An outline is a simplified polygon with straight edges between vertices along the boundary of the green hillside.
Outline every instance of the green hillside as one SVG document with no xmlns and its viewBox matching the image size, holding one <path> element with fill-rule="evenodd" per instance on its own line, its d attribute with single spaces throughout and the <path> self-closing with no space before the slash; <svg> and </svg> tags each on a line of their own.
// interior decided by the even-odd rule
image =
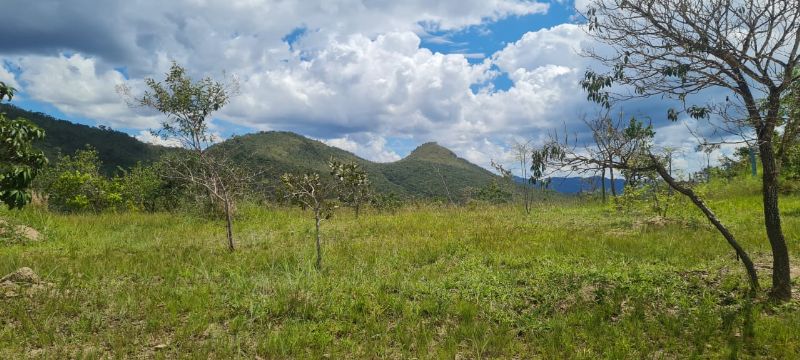
<svg viewBox="0 0 800 360">
<path fill-rule="evenodd" d="M 402 196 L 447 197 L 448 189 L 452 197 L 458 198 L 466 187 L 478 188 L 490 182 L 494 175 L 488 171 L 459 157 L 451 151 L 434 143 L 423 144 L 402 160 L 390 163 L 376 163 L 361 158 L 352 153 L 294 133 L 270 131 L 234 137 L 214 147 L 213 151 L 224 151 L 233 157 L 235 161 L 262 172 L 266 181 L 276 184 L 280 175 L 286 173 L 316 172 L 327 175 L 329 171 L 327 161 L 332 158 L 342 161 L 353 161 L 358 163 L 367 171 L 376 190 L 385 193 L 392 192 Z M 105 172 L 110 174 L 119 167 L 128 168 L 141 161 L 146 163 L 158 159 L 168 148 L 146 144 L 125 133 L 105 128 L 98 128 L 58 119 L 46 114 L 28 111 L 11 105 L 0 105 L 0 111 L 4 111 L 11 118 L 26 118 L 47 131 L 45 139 L 36 144 L 54 162 L 59 154 L 70 154 L 89 145 L 97 150 Z"/>
<path fill-rule="evenodd" d="M 8 104 L 0 104 L 0 111 L 5 112 L 9 118 L 24 118 L 34 123 L 46 131 L 46 136 L 43 140 L 36 143 L 37 148 L 42 149 L 51 162 L 55 161 L 59 154 L 70 154 L 89 145 L 97 150 L 103 165 L 103 171 L 110 174 L 119 167 L 128 168 L 135 165 L 137 161 L 149 162 L 158 158 L 167 148 L 146 144 L 125 133 L 109 129 L 97 128 L 58 119 L 44 113 L 28 111 Z"/>
<path fill-rule="evenodd" d="M 284 172 L 306 172 L 311 171 L 328 174 L 327 161 L 332 158 L 344 161 L 355 161 L 367 170 L 377 191 L 382 192 L 394 192 L 405 196 L 447 197 L 447 188 L 454 197 L 460 195 L 466 187 L 479 187 L 485 185 L 494 177 L 492 173 L 457 156 L 451 151 L 434 143 L 428 143 L 419 147 L 403 160 L 390 163 L 376 163 L 361 158 L 351 153 L 290 132 L 262 132 L 236 137 L 218 145 L 217 151 L 225 151 L 238 161 L 263 171 L 267 177 L 275 179 Z"/>
</svg>

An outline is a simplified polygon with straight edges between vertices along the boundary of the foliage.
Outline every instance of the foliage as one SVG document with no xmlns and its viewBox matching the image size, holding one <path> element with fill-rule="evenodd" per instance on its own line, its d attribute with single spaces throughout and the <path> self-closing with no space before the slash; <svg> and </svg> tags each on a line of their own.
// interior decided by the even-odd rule
<svg viewBox="0 0 800 360">
<path fill-rule="evenodd" d="M 145 79 L 148 90 L 139 98 L 134 101 L 142 106 L 154 109 L 165 115 L 166 119 L 161 124 L 160 134 L 167 138 L 179 139 L 187 149 L 200 150 L 204 149 L 214 142 L 214 136 L 208 129 L 208 122 L 211 114 L 219 110 L 229 102 L 231 95 L 237 91 L 209 77 L 196 81 L 191 78 L 183 67 L 173 62 L 163 82 L 150 78 Z M 126 94 L 128 90 L 123 87 L 119 90 Z M 232 87 L 238 86 L 234 83 Z"/>
<path fill-rule="evenodd" d="M 48 205 L 52 210 L 68 212 L 99 212 L 107 210 L 124 210 L 123 190 L 118 181 L 113 181 L 105 176 L 100 171 L 101 163 L 96 150 L 89 147 L 85 149 L 77 151 L 72 155 L 61 155 L 55 165 L 47 169 L 41 177 L 36 186 L 47 198 Z"/>
<path fill-rule="evenodd" d="M 236 208 L 235 203 L 241 192 L 248 188 L 254 176 L 236 163 L 223 151 L 211 153 L 207 150 L 215 141 L 215 135 L 209 131 L 209 122 L 213 113 L 219 110 L 230 101 L 230 97 L 238 90 L 207 77 L 196 81 L 191 78 L 183 67 L 173 62 L 163 83 L 152 78 L 145 79 L 148 90 L 140 97 L 133 101 L 138 104 L 161 112 L 166 118 L 161 124 L 160 134 L 166 138 L 177 139 L 187 151 L 174 152 L 169 158 L 170 161 L 164 175 L 171 179 L 200 189 L 210 202 L 223 210 L 226 220 L 228 249 L 232 252 L 235 248 L 233 233 L 233 216 Z M 129 89 L 123 86 L 118 90 L 130 97 Z M 234 87 L 238 86 L 235 82 L 229 85 Z"/>
<path fill-rule="evenodd" d="M 284 173 L 300 174 L 305 173 L 319 173 L 323 179 L 332 180 L 328 160 L 332 158 L 345 163 L 355 163 L 368 174 L 370 183 L 375 193 L 394 193 L 403 197 L 446 197 L 447 193 L 442 185 L 441 176 L 433 169 L 437 167 L 445 179 L 452 194 L 460 194 L 465 187 L 479 188 L 489 183 L 495 175 L 483 168 L 458 157 L 446 148 L 433 143 L 423 144 L 399 161 L 384 163 L 371 162 L 346 151 L 300 135 L 288 132 L 262 132 L 260 133 L 237 136 L 213 147 L 210 151 L 223 150 L 239 163 L 250 168 L 260 170 L 268 186 L 279 188 L 283 186 L 277 180 Z"/>
<path fill-rule="evenodd" d="M 45 132 L 37 126 L 22 118 L 11 120 L 0 108 L 0 202 L 10 208 L 20 209 L 31 201 L 31 194 L 29 189 L 33 180 L 47 163 L 47 159 L 41 151 L 33 147 L 33 142 L 45 138 Z M 12 100 L 15 90 L 0 81 L 0 103 L 5 99 Z"/>
<path fill-rule="evenodd" d="M 288 207 L 241 207 L 241 249 L 234 257 L 219 249 L 220 223 L 181 214 L 109 213 L 87 216 L 51 214 L 30 206 L 22 212 L 0 212 L 38 229 L 48 229 L 48 243 L 5 246 L 0 253 L 0 277 L 28 265 L 46 282 L 55 284 L 51 292 L 0 300 L 0 319 L 14 328 L 0 334 L 0 359 L 23 359 L 43 348 L 47 358 L 135 357 L 145 353 L 164 358 L 420 358 L 679 358 L 795 358 L 800 351 L 800 307 L 797 301 L 777 306 L 758 299 L 748 309 L 747 284 L 730 250 L 693 207 L 687 210 L 688 221 L 636 228 L 641 215 L 611 212 L 602 204 L 579 202 L 572 197 L 534 206 L 535 221 L 521 212 L 518 205 L 479 207 L 474 211 L 423 205 L 399 209 L 395 214 L 365 212 L 358 221 L 351 216 L 336 217 L 325 223 L 331 241 L 326 243 L 325 274 L 314 274 L 314 250 L 309 244 L 308 214 Z M 711 185 L 708 200 L 739 231 L 744 245 L 758 254 L 761 267 L 771 264 L 759 219 L 760 183 L 748 180 L 745 187 L 737 181 Z M 800 213 L 786 214 L 787 233 L 800 232 Z M 800 209 L 800 198 L 796 194 L 783 197 L 787 209 Z M 800 242 L 789 242 L 792 257 L 800 257 Z"/>
<path fill-rule="evenodd" d="M 496 179 L 492 179 L 489 184 L 470 192 L 468 198 L 495 204 L 508 203 L 512 201 L 512 193 Z"/>
<path fill-rule="evenodd" d="M 336 206 L 329 198 L 335 196 L 335 187 L 321 179 L 319 174 L 311 174 L 295 175 L 287 173 L 281 176 L 281 180 L 284 186 L 286 198 L 293 204 L 305 209 L 310 209 L 314 215 L 316 235 L 316 247 L 317 259 L 315 265 L 317 270 L 321 270 L 322 262 L 320 231 L 321 222 L 331 217 Z"/>
<path fill-rule="evenodd" d="M 352 162 L 345 163 L 334 160 L 329 160 L 330 173 L 336 183 L 336 192 L 341 203 L 354 209 L 356 217 L 358 217 L 361 207 L 370 201 L 372 194 L 371 186 L 367 172 L 360 168 L 359 164 Z"/>
<path fill-rule="evenodd" d="M 185 186 L 163 175 L 168 171 L 164 169 L 169 165 L 166 161 L 162 160 L 155 163 L 147 165 L 140 163 L 129 169 L 118 169 L 121 171 L 111 180 L 118 185 L 123 196 L 123 200 L 126 208 L 133 211 L 141 211 L 152 212 L 168 210 L 175 210 L 179 207 L 189 194 Z"/>
<path fill-rule="evenodd" d="M 403 205 L 403 200 L 400 196 L 393 192 L 387 193 L 379 193 L 374 195 L 371 199 L 371 205 L 376 209 L 380 211 L 388 211 L 393 213 L 400 209 Z"/>
<path fill-rule="evenodd" d="M 42 150 L 50 162 L 56 162 L 60 154 L 70 154 L 83 149 L 88 145 L 97 150 L 99 158 L 102 163 L 101 172 L 110 177 L 119 168 L 129 168 L 135 166 L 138 161 L 147 164 L 155 162 L 162 154 L 173 151 L 174 149 L 144 143 L 129 134 L 111 129 L 105 126 L 93 127 L 57 119 L 44 113 L 27 111 L 11 105 L 0 104 L 0 112 L 4 111 L 12 118 L 23 117 L 35 124 L 47 134 L 45 138 L 35 141 L 33 145 Z"/>
</svg>

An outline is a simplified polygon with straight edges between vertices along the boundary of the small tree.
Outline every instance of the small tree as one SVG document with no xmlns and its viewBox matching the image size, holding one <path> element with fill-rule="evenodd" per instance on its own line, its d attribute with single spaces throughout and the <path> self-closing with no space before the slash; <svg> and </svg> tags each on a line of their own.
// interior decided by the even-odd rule
<svg viewBox="0 0 800 360">
<path fill-rule="evenodd" d="M 530 164 L 530 157 L 533 149 L 531 145 L 531 141 L 524 142 L 514 141 L 511 147 L 515 160 L 520 164 L 520 176 L 523 181 L 522 186 L 522 197 L 523 207 L 526 214 L 530 214 L 532 207 L 532 202 L 533 196 L 531 187 L 533 184 L 533 180 L 529 174 Z"/>
<path fill-rule="evenodd" d="M 166 177 L 185 181 L 201 189 L 212 204 L 220 204 L 225 214 L 228 246 L 232 252 L 235 248 L 232 225 L 233 214 L 237 190 L 241 189 L 244 181 L 253 177 L 245 175 L 221 152 L 212 152 L 208 150 L 216 139 L 209 129 L 209 123 L 213 113 L 219 110 L 228 103 L 237 86 L 236 82 L 226 85 L 207 77 L 195 82 L 179 64 L 173 63 L 163 83 L 148 77 L 145 82 L 149 89 L 142 97 L 135 99 L 133 103 L 156 110 L 167 116 L 161 124 L 161 129 L 157 133 L 165 137 L 178 139 L 187 151 L 177 153 L 168 163 Z M 129 89 L 121 86 L 119 92 L 129 97 Z"/>
<path fill-rule="evenodd" d="M 337 185 L 335 190 L 341 203 L 349 207 L 353 208 L 356 218 L 358 218 L 362 205 L 368 203 L 372 196 L 372 192 L 367 172 L 360 168 L 358 164 L 354 162 L 343 163 L 335 160 L 330 160 L 329 165 L 331 173 L 335 180 Z"/>
<path fill-rule="evenodd" d="M 35 177 L 40 173 L 42 168 L 47 164 L 47 160 L 43 152 L 34 148 L 32 143 L 45 137 L 44 131 L 35 125 L 24 119 L 11 120 L 6 118 L 4 113 L 0 113 L 0 201 L 10 208 L 20 209 L 31 201 L 30 186 Z M 0 103 L 5 99 L 11 100 L 16 90 L 0 81 Z"/>
<path fill-rule="evenodd" d="M 322 255 L 320 235 L 320 227 L 322 222 L 330 218 L 333 214 L 335 207 L 330 201 L 332 186 L 323 182 L 318 174 L 305 174 L 301 176 L 286 173 L 281 178 L 281 182 L 283 183 L 286 197 L 293 205 L 299 206 L 304 210 L 308 209 L 312 210 L 315 220 L 316 254 L 317 256 L 315 266 L 317 270 L 321 270 L 322 260 Z"/>
</svg>

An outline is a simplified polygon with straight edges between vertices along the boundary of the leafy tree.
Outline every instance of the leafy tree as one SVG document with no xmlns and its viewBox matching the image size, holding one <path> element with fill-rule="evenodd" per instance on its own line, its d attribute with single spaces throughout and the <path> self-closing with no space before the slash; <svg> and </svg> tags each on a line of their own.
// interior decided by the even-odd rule
<svg viewBox="0 0 800 360">
<path fill-rule="evenodd" d="M 101 164 L 96 150 L 89 147 L 85 149 L 76 151 L 73 155 L 64 155 L 60 156 L 55 166 L 48 168 L 37 181 L 36 186 L 46 195 L 48 205 L 51 209 L 68 212 L 97 212 L 121 209 L 124 205 L 122 191 L 118 183 L 107 178 L 100 172 Z"/>
<path fill-rule="evenodd" d="M 315 223 L 316 251 L 316 261 L 315 266 L 317 270 L 320 270 L 322 265 L 322 255 L 320 235 L 320 227 L 322 222 L 330 218 L 333 214 L 335 206 L 330 200 L 333 194 L 333 186 L 324 182 L 321 178 L 319 174 L 312 174 L 296 175 L 287 173 L 281 176 L 281 181 L 284 187 L 286 197 L 291 203 L 300 207 L 304 210 L 309 209 L 313 212 Z"/>
<path fill-rule="evenodd" d="M 773 255 L 771 298 L 783 301 L 791 299 L 789 254 L 781 223 L 779 204 L 779 179 L 781 164 L 781 151 L 792 144 L 794 138 L 778 136 L 776 131 L 780 125 L 791 132 L 799 126 L 795 119 L 781 116 L 783 98 L 800 76 L 797 71 L 800 58 L 800 2 L 780 0 L 739 1 L 721 0 L 592 0 L 586 15 L 587 26 L 595 40 L 607 45 L 602 52 L 588 51 L 587 55 L 599 61 L 610 71 L 602 73 L 588 71 L 582 84 L 590 100 L 609 108 L 617 101 L 650 96 L 672 97 L 685 104 L 683 110 L 668 110 L 667 118 L 674 121 L 683 113 L 693 118 L 711 121 L 719 119 L 718 129 L 754 140 L 758 145 L 762 170 L 764 225 Z M 688 102 L 697 94 L 710 89 L 724 89 L 730 94 L 724 103 L 692 105 Z"/>
<path fill-rule="evenodd" d="M 370 182 L 366 171 L 360 168 L 358 164 L 354 162 L 345 163 L 334 160 L 329 161 L 330 172 L 336 183 L 336 192 L 340 201 L 347 206 L 353 208 L 356 217 L 358 218 L 361 207 L 368 202 L 372 196 L 372 191 Z"/>
<path fill-rule="evenodd" d="M 485 201 L 492 203 L 507 203 L 511 201 L 512 197 L 512 193 L 502 187 L 499 183 L 497 179 L 492 179 L 490 183 L 478 189 L 476 194 L 474 195 L 477 200 Z"/>
<path fill-rule="evenodd" d="M 118 185 L 122 194 L 124 203 L 129 210 L 153 212 L 165 209 L 171 209 L 175 207 L 183 193 L 183 189 L 176 184 L 172 183 L 162 175 L 167 171 L 163 169 L 164 163 L 160 162 L 148 165 L 143 164 L 140 162 L 130 169 L 119 169 L 120 173 L 112 179 Z"/>
<path fill-rule="evenodd" d="M 47 160 L 43 153 L 32 146 L 32 142 L 44 138 L 45 134 L 41 129 L 24 119 L 11 120 L 6 118 L 5 114 L 0 111 L 0 201 L 12 209 L 20 209 L 31 201 L 30 187 L 32 182 L 46 164 Z M 5 99 L 12 100 L 15 89 L 0 81 L 0 103 Z"/>
<path fill-rule="evenodd" d="M 221 205 L 225 215 L 228 247 L 232 252 L 235 248 L 233 233 L 233 215 L 237 194 L 252 177 L 239 168 L 222 152 L 209 151 L 210 146 L 214 143 L 215 137 L 208 128 L 213 113 L 219 110 L 228 103 L 232 94 L 236 92 L 236 83 L 226 85 L 208 77 L 197 81 L 193 80 L 179 64 L 173 63 L 163 83 L 148 77 L 145 82 L 149 90 L 134 100 L 138 105 L 154 109 L 164 114 L 166 118 L 161 124 L 160 135 L 179 140 L 187 151 L 177 152 L 169 157 L 165 177 L 186 182 L 202 190 L 210 202 Z M 129 94 L 129 90 L 123 87 L 119 91 L 124 94 Z"/>
</svg>

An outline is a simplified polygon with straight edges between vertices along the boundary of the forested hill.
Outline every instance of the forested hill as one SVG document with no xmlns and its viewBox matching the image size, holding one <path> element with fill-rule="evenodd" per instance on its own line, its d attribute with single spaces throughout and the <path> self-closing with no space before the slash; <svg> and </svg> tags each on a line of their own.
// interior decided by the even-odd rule
<svg viewBox="0 0 800 360">
<path fill-rule="evenodd" d="M 274 178 L 286 172 L 317 172 L 328 175 L 327 161 L 332 158 L 343 161 L 356 161 L 369 173 L 371 180 L 378 192 L 393 192 L 400 195 L 447 198 L 448 194 L 455 198 L 461 196 L 467 187 L 478 188 L 489 183 L 496 176 L 489 171 L 458 157 L 451 151 L 434 143 L 423 144 L 402 160 L 390 163 L 376 163 L 361 158 L 351 153 L 290 132 L 262 132 L 258 133 L 235 137 L 217 146 L 217 151 L 225 151 L 239 162 L 269 174 Z"/>
<path fill-rule="evenodd" d="M 79 149 L 83 149 L 88 145 L 97 150 L 105 173 L 110 174 L 115 171 L 117 167 L 128 168 L 141 161 L 146 163 L 157 159 L 167 148 L 146 144 L 125 133 L 105 128 L 98 128 L 58 119 L 44 113 L 28 111 L 8 104 L 0 104 L 0 111 L 5 112 L 10 119 L 24 118 L 34 123 L 46 131 L 46 137 L 41 141 L 37 142 L 35 146 L 43 150 L 50 161 L 55 161 L 60 153 L 70 155 Z"/>
</svg>

